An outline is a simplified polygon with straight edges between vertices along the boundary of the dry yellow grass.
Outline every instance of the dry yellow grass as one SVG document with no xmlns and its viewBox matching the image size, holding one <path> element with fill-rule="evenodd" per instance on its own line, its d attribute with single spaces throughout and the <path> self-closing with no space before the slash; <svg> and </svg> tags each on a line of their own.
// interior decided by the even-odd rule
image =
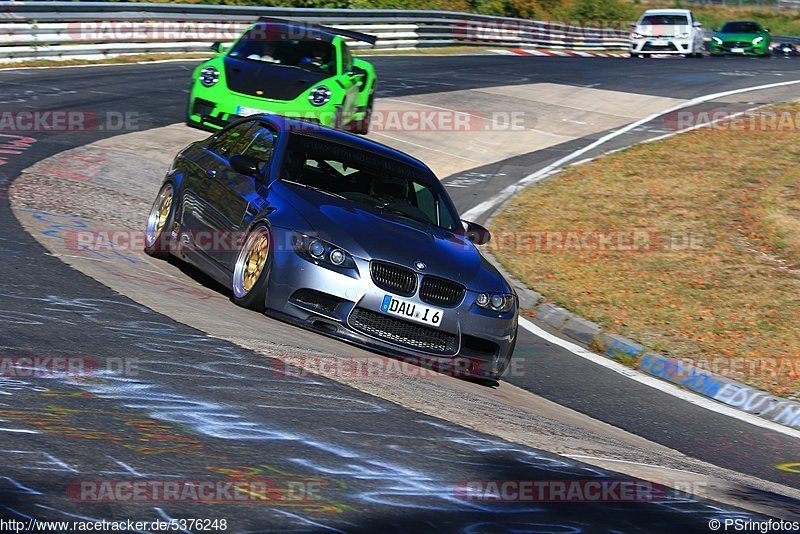
<svg viewBox="0 0 800 534">
<path fill-rule="evenodd" d="M 768 109 L 793 119 L 777 123 L 791 128 L 774 129 L 725 127 L 693 131 L 651 144 L 641 145 L 562 172 L 552 179 L 517 196 L 494 220 L 491 228 L 498 238 L 494 248 L 501 263 L 529 286 L 572 311 L 641 342 L 647 348 L 694 360 L 704 366 L 784 396 L 800 390 L 800 219 L 800 104 Z M 504 243 L 504 235 L 540 231 L 574 232 L 578 235 L 616 231 L 630 243 L 638 237 L 637 250 L 609 250 L 608 241 L 601 251 L 591 240 L 582 246 L 573 241 L 569 250 L 542 242 Z"/>
</svg>

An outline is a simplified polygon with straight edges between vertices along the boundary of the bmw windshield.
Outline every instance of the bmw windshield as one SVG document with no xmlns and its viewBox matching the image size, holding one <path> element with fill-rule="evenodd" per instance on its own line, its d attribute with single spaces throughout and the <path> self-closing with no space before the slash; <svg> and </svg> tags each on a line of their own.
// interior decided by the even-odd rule
<svg viewBox="0 0 800 534">
<path fill-rule="evenodd" d="M 460 231 L 460 223 L 455 211 L 435 177 L 421 169 L 392 159 L 317 138 L 293 133 L 284 160 L 281 178 L 285 182 L 324 193 L 356 203 L 385 211 L 421 222 L 435 225 L 450 231 Z"/>
</svg>

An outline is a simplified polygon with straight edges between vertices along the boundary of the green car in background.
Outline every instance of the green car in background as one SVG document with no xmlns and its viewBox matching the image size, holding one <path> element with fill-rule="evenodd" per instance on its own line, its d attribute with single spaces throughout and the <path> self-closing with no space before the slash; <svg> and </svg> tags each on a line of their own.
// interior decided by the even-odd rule
<svg viewBox="0 0 800 534">
<path fill-rule="evenodd" d="M 188 107 L 187 124 L 208 130 L 219 130 L 238 118 L 260 113 L 274 113 L 352 132 L 364 134 L 368 132 L 377 81 L 374 67 L 366 61 L 353 57 L 345 41 L 345 37 L 375 44 L 376 37 L 356 32 L 269 18 L 262 18 L 252 26 L 226 51 L 218 42 L 211 47 L 219 54 L 198 66 L 194 72 Z"/>
<path fill-rule="evenodd" d="M 771 35 L 768 30 L 755 21 L 732 21 L 727 23 L 719 30 L 714 33 L 709 44 L 710 55 L 726 55 L 724 54 L 759 56 L 767 57 L 771 55 Z"/>
</svg>

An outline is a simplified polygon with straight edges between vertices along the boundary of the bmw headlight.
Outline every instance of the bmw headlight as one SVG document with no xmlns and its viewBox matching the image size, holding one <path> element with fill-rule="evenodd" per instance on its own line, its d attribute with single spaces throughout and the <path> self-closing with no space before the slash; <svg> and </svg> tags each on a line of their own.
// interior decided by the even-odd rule
<svg viewBox="0 0 800 534">
<path fill-rule="evenodd" d="M 718 37 L 714 36 L 713 35 L 712 40 L 713 42 L 717 44 L 722 45 L 723 43 L 722 39 Z"/>
<path fill-rule="evenodd" d="M 294 249 L 300 256 L 310 261 L 326 266 L 333 266 L 341 268 L 352 269 L 356 268 L 355 262 L 352 256 L 343 249 L 333 244 L 318 238 L 297 232 L 293 232 L 292 237 L 292 241 Z"/>
<path fill-rule="evenodd" d="M 513 295 L 502 293 L 480 293 L 476 299 L 475 304 L 480 307 L 485 309 L 497 312 L 509 312 L 513 307 L 515 299 Z"/>
<path fill-rule="evenodd" d="M 683 32 L 685 33 L 682 33 L 677 36 L 678 38 L 685 39 L 689 37 L 691 35 L 687 32 Z"/>
<path fill-rule="evenodd" d="M 763 36 L 759 36 L 752 41 L 753 45 L 757 45 L 763 41 L 764 39 L 764 37 Z"/>
<path fill-rule="evenodd" d="M 637 32 L 632 32 L 631 34 L 631 38 L 634 39 L 642 39 L 645 37 L 644 35 Z"/>
<path fill-rule="evenodd" d="M 217 83 L 219 79 L 219 72 L 214 66 L 210 66 L 202 69 L 198 78 L 201 84 L 205 87 L 211 87 Z"/>
<path fill-rule="evenodd" d="M 331 98 L 331 93 L 330 89 L 323 85 L 317 87 L 312 90 L 308 98 L 311 104 L 315 106 L 321 106 L 329 102 Z"/>
</svg>

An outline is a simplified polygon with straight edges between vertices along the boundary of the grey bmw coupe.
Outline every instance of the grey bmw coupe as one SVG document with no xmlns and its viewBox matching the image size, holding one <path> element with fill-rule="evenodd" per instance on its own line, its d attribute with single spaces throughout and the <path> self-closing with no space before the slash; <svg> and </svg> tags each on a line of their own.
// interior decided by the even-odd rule
<svg viewBox="0 0 800 534">
<path fill-rule="evenodd" d="M 399 151 L 355 135 L 274 115 L 255 115 L 240 120 L 202 141 L 191 144 L 178 154 L 155 200 L 146 228 L 145 252 L 156 257 L 174 256 L 190 263 L 231 289 L 234 303 L 379 352 L 474 377 L 497 380 L 507 367 L 515 347 L 518 325 L 518 299 L 512 287 L 475 247 L 490 240 L 488 231 L 477 224 L 461 221 L 445 189 L 427 165 Z"/>
</svg>

